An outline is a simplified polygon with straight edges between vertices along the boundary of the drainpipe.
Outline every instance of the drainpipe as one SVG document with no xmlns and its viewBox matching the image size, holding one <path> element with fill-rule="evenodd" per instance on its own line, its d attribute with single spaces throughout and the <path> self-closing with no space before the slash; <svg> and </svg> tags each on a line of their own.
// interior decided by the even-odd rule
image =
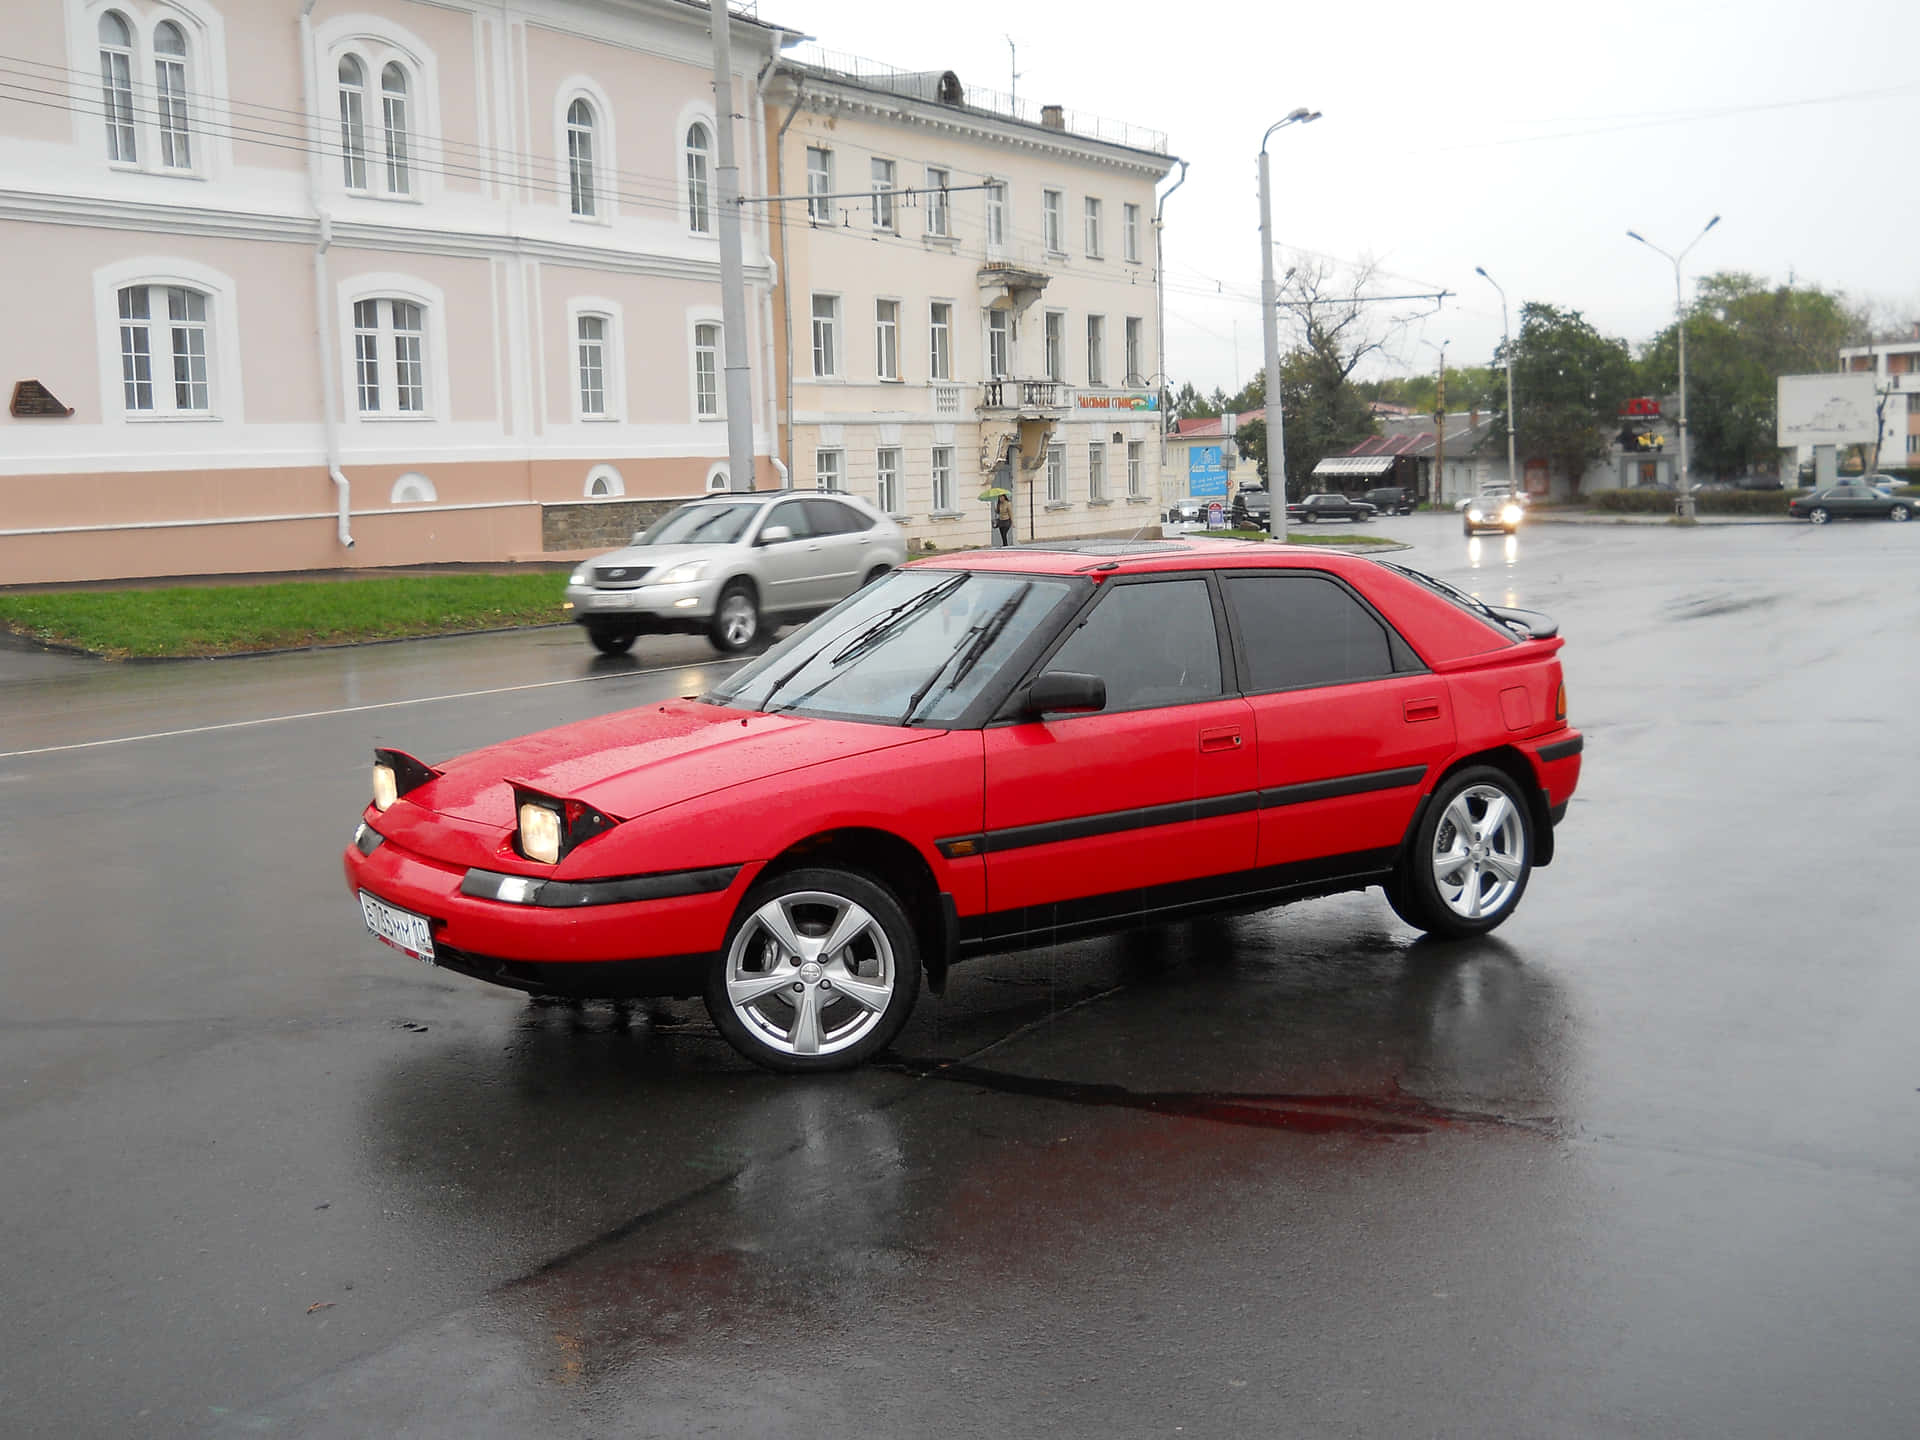
<svg viewBox="0 0 1920 1440">
<path fill-rule="evenodd" d="M 793 423 L 794 373 L 792 309 L 792 273 L 788 246 L 785 203 L 776 201 L 775 208 L 780 245 L 780 271 L 786 363 L 784 381 L 786 419 L 782 448 L 786 458 L 783 474 L 793 463 Z M 776 195 L 784 195 L 783 170 L 784 138 L 804 101 L 804 84 L 796 75 L 794 100 L 776 135 L 773 146 L 773 190 Z"/>
<path fill-rule="evenodd" d="M 778 395 L 771 292 L 771 288 L 762 294 L 761 309 L 764 388 L 763 393 L 767 406 L 769 436 L 774 452 L 779 452 Z M 762 147 L 766 141 L 765 120 L 765 92 L 770 76 L 778 62 L 778 38 L 776 46 L 756 75 L 753 91 L 753 116 L 747 132 L 754 145 L 757 161 L 755 186 L 762 184 L 768 175 L 767 156 Z M 768 260 L 770 287 L 779 277 L 773 269 L 770 224 L 763 208 L 758 217 L 759 236 L 763 255 Z"/>
<path fill-rule="evenodd" d="M 1163 214 L 1166 201 L 1185 181 L 1188 163 L 1181 159 L 1179 180 L 1170 189 L 1159 197 L 1154 218 L 1154 232 L 1156 256 L 1155 282 L 1157 315 L 1157 365 L 1163 395 L 1170 389 L 1169 378 L 1165 370 L 1166 351 L 1164 329 L 1164 265 Z M 1162 413 L 1159 450 L 1161 501 L 1167 499 L 1164 492 L 1167 449 L 1167 428 L 1170 416 Z"/>
<path fill-rule="evenodd" d="M 323 425 L 326 468 L 336 490 L 338 540 L 343 548 L 351 550 L 355 544 L 350 527 L 351 486 L 339 463 L 336 379 L 333 357 L 329 272 L 327 253 L 332 240 L 331 215 L 321 202 L 321 144 L 309 146 L 308 174 L 310 203 L 317 227 L 314 261 L 317 345 L 323 397 Z M 303 101 L 308 115 L 317 114 L 311 88 L 316 60 L 310 16 L 316 0 L 304 0 L 299 19 Z"/>
</svg>

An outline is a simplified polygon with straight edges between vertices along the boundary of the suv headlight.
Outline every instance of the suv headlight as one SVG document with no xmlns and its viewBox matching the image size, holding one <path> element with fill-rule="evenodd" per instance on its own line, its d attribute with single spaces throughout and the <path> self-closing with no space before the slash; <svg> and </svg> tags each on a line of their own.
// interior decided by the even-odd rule
<svg viewBox="0 0 1920 1440">
<path fill-rule="evenodd" d="M 684 562 L 658 575 L 656 583 L 663 584 L 676 584 L 689 583 L 699 580 L 707 570 L 710 562 L 703 560 Z"/>
<path fill-rule="evenodd" d="M 590 582 L 590 567 L 583 566 L 573 571 L 569 577 L 568 584 L 575 586 L 583 586 Z"/>
</svg>

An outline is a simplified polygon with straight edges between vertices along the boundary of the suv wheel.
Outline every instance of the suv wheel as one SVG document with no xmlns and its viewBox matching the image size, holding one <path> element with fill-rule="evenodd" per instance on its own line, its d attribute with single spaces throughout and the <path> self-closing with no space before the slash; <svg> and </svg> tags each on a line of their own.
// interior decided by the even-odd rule
<svg viewBox="0 0 1920 1440">
<path fill-rule="evenodd" d="M 916 999 L 922 969 L 913 930 L 893 893 L 866 875 L 848 870 L 822 867 L 795 869 L 760 882 L 746 896 L 708 978 L 705 1001 L 717 1029 L 744 1057 L 766 1068 L 785 1071 L 837 1070 L 857 1066 L 886 1046 L 906 1023 Z"/>
<path fill-rule="evenodd" d="M 731 654 L 746 649 L 760 634 L 760 618 L 752 588 L 746 581 L 737 579 L 729 582 L 720 595 L 709 630 L 709 638 L 714 647 L 724 653 Z"/>
<path fill-rule="evenodd" d="M 612 656 L 625 654 L 633 647 L 638 633 L 631 630 L 621 630 L 602 627 L 593 627 L 588 630 L 589 640 L 600 653 Z"/>
</svg>

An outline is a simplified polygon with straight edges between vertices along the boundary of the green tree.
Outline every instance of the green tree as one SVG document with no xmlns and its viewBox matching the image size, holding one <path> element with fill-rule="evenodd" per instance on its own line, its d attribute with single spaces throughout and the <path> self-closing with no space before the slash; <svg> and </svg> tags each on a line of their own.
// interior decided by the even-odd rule
<svg viewBox="0 0 1920 1440">
<path fill-rule="evenodd" d="M 1531 458 L 1545 459 L 1551 469 L 1567 477 L 1576 494 L 1587 467 L 1608 455 L 1622 403 L 1636 391 L 1636 372 L 1625 341 L 1601 335 L 1580 313 L 1541 302 L 1526 302 L 1522 307 L 1520 332 L 1513 342 L 1513 385 L 1518 413 L 1517 450 L 1521 465 Z M 1503 441 L 1508 418 L 1501 413 L 1495 437 Z M 1496 363 L 1505 365 L 1504 345 L 1496 349 Z M 1504 411 L 1504 375 L 1499 406 Z"/>
<path fill-rule="evenodd" d="M 1200 394 L 1192 382 L 1184 382 L 1170 396 L 1169 411 L 1173 419 L 1205 418 L 1219 416 L 1224 412 L 1208 398 Z"/>
<path fill-rule="evenodd" d="M 1446 401 L 1449 412 L 1496 409 L 1504 394 L 1503 372 L 1486 366 L 1448 367 L 1446 371 Z M 1437 405 L 1437 376 L 1430 374 L 1416 374 L 1361 383 L 1358 388 L 1366 398 L 1405 406 L 1417 414 L 1431 416 Z"/>
<path fill-rule="evenodd" d="M 1777 380 L 1780 375 L 1833 370 L 1841 346 L 1861 339 L 1867 318 L 1842 295 L 1811 286 L 1774 285 L 1752 274 L 1728 271 L 1701 278 L 1686 316 L 1690 468 L 1696 479 L 1706 474 L 1728 476 L 1773 463 L 1778 457 L 1776 414 Z M 1678 327 L 1669 326 L 1644 347 L 1640 363 L 1641 385 L 1652 394 L 1678 394 Z"/>
</svg>

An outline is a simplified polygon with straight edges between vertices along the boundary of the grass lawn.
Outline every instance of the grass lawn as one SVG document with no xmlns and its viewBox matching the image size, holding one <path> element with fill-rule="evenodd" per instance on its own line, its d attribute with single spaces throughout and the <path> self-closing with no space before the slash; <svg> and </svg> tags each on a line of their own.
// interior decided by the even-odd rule
<svg viewBox="0 0 1920 1440">
<path fill-rule="evenodd" d="M 0 624 L 19 634 L 113 658 L 208 656 L 553 623 L 563 620 L 564 572 L 504 575 L 464 574 L 388 577 L 247 585 L 0 595 Z"/>
</svg>

